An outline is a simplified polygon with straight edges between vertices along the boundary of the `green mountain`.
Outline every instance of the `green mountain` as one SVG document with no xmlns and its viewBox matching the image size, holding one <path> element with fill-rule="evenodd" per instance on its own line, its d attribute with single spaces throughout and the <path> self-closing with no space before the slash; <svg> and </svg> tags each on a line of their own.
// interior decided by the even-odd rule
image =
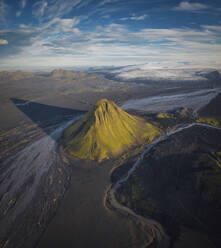
<svg viewBox="0 0 221 248">
<path fill-rule="evenodd" d="M 146 142 L 150 142 L 161 133 L 160 129 L 147 122 L 143 119 L 139 117 L 131 115 L 122 110 L 112 101 L 105 99 L 98 101 L 92 110 L 87 113 L 84 117 L 69 127 L 64 134 L 64 144 L 66 149 L 70 155 L 83 159 L 100 160 L 107 159 L 118 156 L 133 146 Z"/>
</svg>

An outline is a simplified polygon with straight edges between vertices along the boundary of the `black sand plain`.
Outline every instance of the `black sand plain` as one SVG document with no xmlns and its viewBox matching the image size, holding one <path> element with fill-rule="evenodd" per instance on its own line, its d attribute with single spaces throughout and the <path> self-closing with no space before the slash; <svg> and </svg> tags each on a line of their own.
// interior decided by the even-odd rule
<svg viewBox="0 0 221 248">
<path fill-rule="evenodd" d="M 18 218 L 20 231 L 16 233 L 16 225 L 12 228 L 12 233 L 0 238 L 2 247 L 48 247 L 141 247 L 145 242 L 147 237 L 140 224 L 128 216 L 121 215 L 112 210 L 106 208 L 104 203 L 105 193 L 111 182 L 111 171 L 116 161 L 107 161 L 101 164 L 87 161 L 73 160 L 68 166 L 65 162 L 61 167 L 58 163 L 55 168 L 44 174 L 40 188 L 36 193 L 34 201 L 40 204 L 30 204 L 32 209 L 26 209 Z M 107 98 L 120 104 L 130 99 L 159 95 L 167 93 L 171 94 L 212 87 L 209 82 L 182 83 L 173 81 L 172 85 L 151 83 L 139 85 L 131 83 L 116 82 L 108 79 L 101 75 L 87 76 L 76 80 L 56 79 L 49 76 L 36 75 L 35 77 L 18 80 L 4 80 L 0 82 L 1 89 L 0 94 L 1 103 L 0 112 L 1 119 L 0 126 L 0 158 L 2 163 L 8 158 L 43 137 L 47 136 L 62 123 L 69 120 L 75 116 L 83 114 L 87 111 L 101 98 Z M 46 194 L 59 194 L 56 204 L 51 204 L 52 198 L 42 194 L 44 188 L 51 187 L 49 191 L 46 190 Z M 36 222 L 43 208 L 44 212 L 44 221 L 41 226 Z M 53 187 L 49 182 L 51 175 L 56 181 Z M 13 212 L 14 204 L 8 210 L 8 215 Z M 2 175 L 7 168 L 3 166 L 0 170 Z M 29 227 L 31 230 L 26 238 L 26 232 Z M 48 208 L 44 208 L 44 204 L 49 201 Z M 60 166 L 65 173 L 60 173 Z M 33 207 L 40 208 L 34 212 Z"/>
</svg>

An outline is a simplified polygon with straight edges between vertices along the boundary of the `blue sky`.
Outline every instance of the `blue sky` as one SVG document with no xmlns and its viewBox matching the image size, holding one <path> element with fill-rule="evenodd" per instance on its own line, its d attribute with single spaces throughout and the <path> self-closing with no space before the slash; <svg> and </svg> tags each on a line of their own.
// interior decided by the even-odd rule
<svg viewBox="0 0 221 248">
<path fill-rule="evenodd" d="M 163 63 L 167 62 L 171 65 L 178 63 L 199 67 L 208 67 L 221 68 L 221 1 L 216 0 L 186 1 L 162 0 L 40 0 L 0 0 L 0 69 L 37 69 L 53 67 L 98 66 L 115 66 L 131 64 L 140 64 L 152 62 Z"/>
</svg>

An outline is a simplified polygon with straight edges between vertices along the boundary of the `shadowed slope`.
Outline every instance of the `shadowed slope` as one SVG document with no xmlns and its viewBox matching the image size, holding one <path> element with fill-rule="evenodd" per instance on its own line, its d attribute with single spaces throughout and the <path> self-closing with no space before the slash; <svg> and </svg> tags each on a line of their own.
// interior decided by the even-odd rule
<svg viewBox="0 0 221 248">
<path fill-rule="evenodd" d="M 70 154 L 76 157 L 84 159 L 99 160 L 99 161 L 120 155 L 134 145 L 142 143 L 147 140 L 152 141 L 156 136 L 160 134 L 160 130 L 149 123 L 146 123 L 144 119 L 136 116 L 130 115 L 119 108 L 114 102 L 104 99 L 96 103 L 93 110 L 89 111 L 85 116 L 66 130 L 64 134 L 64 142 L 67 149 Z"/>
<path fill-rule="evenodd" d="M 221 120 L 221 93 L 219 93 L 216 97 L 211 100 L 208 104 L 201 109 L 200 108 L 199 114 L 200 116 L 205 117 L 210 117 L 218 119 L 216 120 Z"/>
<path fill-rule="evenodd" d="M 117 199 L 124 205 L 132 209 L 138 214 L 145 216 L 151 217 L 161 223 L 171 238 L 172 243 L 170 247 L 201 248 L 216 248 L 221 247 L 221 233 L 220 229 L 221 215 L 221 149 L 221 130 L 200 126 L 193 126 L 170 136 L 165 140 L 160 142 L 156 145 L 145 155 L 143 160 L 136 168 L 134 172 L 130 177 L 117 191 Z"/>
<path fill-rule="evenodd" d="M 11 100 L 16 107 L 22 112 L 30 119 L 32 120 L 32 122 L 37 124 L 47 135 L 51 136 L 51 131 L 50 127 L 52 123 L 56 124 L 57 123 L 65 121 L 68 117 L 73 117 L 73 118 L 86 112 L 83 111 L 67 108 L 56 106 L 47 105 L 32 101 L 14 98 L 11 98 Z M 50 122 L 50 125 L 47 124 Z"/>
</svg>

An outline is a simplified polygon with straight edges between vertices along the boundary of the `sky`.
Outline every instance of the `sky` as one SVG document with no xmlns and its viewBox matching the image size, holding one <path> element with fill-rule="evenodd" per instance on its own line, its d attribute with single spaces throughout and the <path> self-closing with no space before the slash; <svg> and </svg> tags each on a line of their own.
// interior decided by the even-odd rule
<svg viewBox="0 0 221 248">
<path fill-rule="evenodd" d="M 204 67 L 221 68 L 221 0 L 180 1 L 170 0 L 0 0 L 0 69 L 32 69 L 78 67 L 113 66 L 129 65 L 151 63 L 167 63 L 173 67 L 179 64 L 197 67 Z"/>
</svg>

